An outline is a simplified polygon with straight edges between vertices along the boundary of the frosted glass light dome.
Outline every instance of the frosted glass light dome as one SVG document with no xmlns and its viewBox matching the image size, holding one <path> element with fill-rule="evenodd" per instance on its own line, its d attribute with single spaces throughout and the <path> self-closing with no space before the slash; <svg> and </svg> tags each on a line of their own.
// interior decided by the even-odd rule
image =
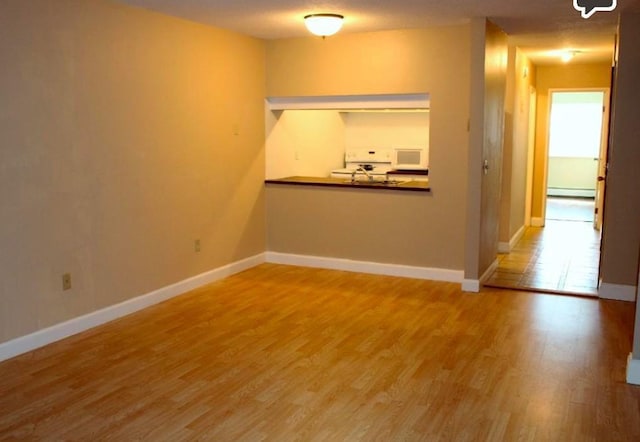
<svg viewBox="0 0 640 442">
<path fill-rule="evenodd" d="M 329 13 L 321 13 L 319 14 L 310 14 L 304 17 L 306 27 L 312 34 L 323 37 L 332 35 L 338 32 L 342 26 L 344 17 L 342 15 Z"/>
</svg>

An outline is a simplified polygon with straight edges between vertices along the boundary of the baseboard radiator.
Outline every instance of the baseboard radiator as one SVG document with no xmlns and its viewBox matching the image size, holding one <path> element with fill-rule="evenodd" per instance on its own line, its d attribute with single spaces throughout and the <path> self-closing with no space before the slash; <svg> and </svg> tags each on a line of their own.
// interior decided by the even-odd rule
<svg viewBox="0 0 640 442">
<path fill-rule="evenodd" d="M 551 187 L 547 189 L 547 196 L 572 197 L 591 198 L 595 198 L 595 189 L 586 189 L 564 188 L 553 188 Z"/>
</svg>

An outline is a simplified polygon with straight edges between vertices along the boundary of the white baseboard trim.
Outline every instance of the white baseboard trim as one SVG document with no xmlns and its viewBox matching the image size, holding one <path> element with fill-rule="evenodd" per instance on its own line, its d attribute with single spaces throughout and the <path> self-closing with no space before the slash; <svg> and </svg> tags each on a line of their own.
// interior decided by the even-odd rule
<svg viewBox="0 0 640 442">
<path fill-rule="evenodd" d="M 351 260 L 347 259 L 302 255 L 291 254 L 276 252 L 266 252 L 266 262 L 277 264 L 295 265 L 300 266 L 338 270 L 392 276 L 405 277 L 429 280 L 461 283 L 463 279 L 463 271 L 403 265 Z"/>
<path fill-rule="evenodd" d="M 62 339 L 119 318 L 180 295 L 194 289 L 251 268 L 265 262 L 265 257 L 263 253 L 212 270 L 134 298 L 49 327 L 35 332 L 0 344 L 0 362 Z"/>
<path fill-rule="evenodd" d="M 510 243 L 504 242 L 499 242 L 498 245 L 498 253 L 506 254 L 511 252 L 511 247 Z"/>
<path fill-rule="evenodd" d="M 587 197 L 585 198 L 595 197 L 595 189 L 582 189 L 560 188 L 548 188 L 547 192 L 547 196 L 575 197 Z"/>
<path fill-rule="evenodd" d="M 480 289 L 480 280 L 466 279 L 464 279 L 461 285 L 461 288 L 463 292 L 475 293 L 479 293 Z"/>
<path fill-rule="evenodd" d="M 495 259 L 494 261 L 487 269 L 480 278 L 480 282 L 482 283 L 486 281 L 492 274 L 496 269 L 498 267 L 499 263 L 498 259 Z"/>
<path fill-rule="evenodd" d="M 497 267 L 499 263 L 498 259 L 495 259 L 493 263 L 492 263 L 478 280 L 468 279 L 464 279 L 462 286 L 462 290 L 466 292 L 479 293 L 481 286 L 492 274 Z"/>
<path fill-rule="evenodd" d="M 630 384 L 640 385 L 640 359 L 634 359 L 631 352 L 628 357 L 626 375 L 626 382 Z"/>
<path fill-rule="evenodd" d="M 615 284 L 600 282 L 598 290 L 598 294 L 599 298 L 604 299 L 625 301 L 634 302 L 636 299 L 636 287 L 628 285 Z"/>
<path fill-rule="evenodd" d="M 504 242 L 499 242 L 498 247 L 498 253 L 510 253 L 517 243 L 523 236 L 525 229 L 524 224 L 512 237 L 508 243 Z"/>
<path fill-rule="evenodd" d="M 542 218 L 536 217 L 532 217 L 531 220 L 531 226 L 536 227 L 544 227 L 545 223 L 543 222 L 546 221 Z"/>
</svg>

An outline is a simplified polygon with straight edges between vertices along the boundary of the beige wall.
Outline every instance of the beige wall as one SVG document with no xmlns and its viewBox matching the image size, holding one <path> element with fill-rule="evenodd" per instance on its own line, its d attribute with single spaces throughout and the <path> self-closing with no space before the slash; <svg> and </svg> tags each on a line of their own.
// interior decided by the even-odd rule
<svg viewBox="0 0 640 442">
<path fill-rule="evenodd" d="M 469 150 L 469 165 L 467 232 L 465 279 L 479 279 L 496 259 L 498 246 L 504 129 L 504 119 L 508 53 L 507 36 L 494 24 L 484 19 L 474 19 L 472 23 L 472 36 L 473 42 L 471 62 L 472 67 L 471 114 L 471 128 Z M 488 167 L 485 174 L 482 169 L 485 161 Z"/>
<path fill-rule="evenodd" d="M 638 72 L 640 72 L 640 14 L 623 14 L 620 21 L 618 55 L 613 102 L 608 170 L 605 195 L 604 227 L 602 241 L 601 280 L 606 283 L 633 286 L 637 285 L 638 257 L 640 250 L 640 187 L 638 177 L 640 161 L 640 126 L 638 122 L 638 103 L 640 103 L 640 88 L 638 84 Z M 635 353 L 633 357 L 640 358 L 640 354 Z"/>
<path fill-rule="evenodd" d="M 0 85 L 0 280 L 0 343 L 148 292 L 239 259 L 265 251 L 263 186 L 264 172 L 264 44 L 258 40 L 110 2 L 98 0 L 11 0 L 0 2 L 0 57 L 3 73 Z M 73 289 L 61 291 L 61 274 L 71 272 Z M 202 239 L 202 253 L 194 253 L 194 238 Z"/>
<path fill-rule="evenodd" d="M 396 265 L 403 265 L 462 271 L 461 258 L 453 247 L 459 239 L 453 229 L 447 230 L 433 209 L 435 196 L 425 192 L 332 188 L 268 184 L 267 189 L 268 227 L 268 249 L 275 252 L 355 260 Z M 439 235 L 430 234 L 431 229 L 440 231 Z"/>
<path fill-rule="evenodd" d="M 267 215 L 269 251 L 363 259 L 368 261 L 389 262 L 391 256 L 398 257 L 396 263 L 462 270 L 464 265 L 464 230 L 465 226 L 469 100 L 469 64 L 470 30 L 468 25 L 356 34 L 339 34 L 326 40 L 314 37 L 267 41 L 267 95 L 276 96 L 429 93 L 431 100 L 430 125 L 430 179 L 433 195 L 420 197 L 392 194 L 399 201 L 390 206 L 398 213 L 362 208 L 359 204 L 365 201 L 375 204 L 377 193 L 351 195 L 332 199 L 324 197 L 326 190 L 313 193 L 318 199 L 299 199 L 311 192 L 292 189 L 267 188 L 268 196 Z M 312 213 L 323 213 L 320 217 L 305 218 L 309 223 L 299 227 L 310 234 L 284 235 L 291 223 L 280 222 L 284 214 L 279 212 L 289 205 L 293 214 L 298 212 L 298 204 L 316 202 Z M 327 244 L 318 245 L 314 235 L 338 242 L 345 231 L 353 231 L 354 237 L 349 248 Z M 387 242 L 394 248 L 382 251 L 373 244 L 380 235 L 392 235 L 397 240 Z M 347 199 L 359 199 L 344 217 L 339 215 L 346 208 L 337 206 Z M 369 216 L 376 216 L 375 224 L 367 222 Z M 419 238 L 412 248 L 412 238 Z"/>
<path fill-rule="evenodd" d="M 520 49 L 510 45 L 509 50 L 506 99 L 505 104 L 505 121 L 502 188 L 501 198 L 499 239 L 501 243 L 508 244 L 525 225 L 525 212 L 527 179 L 530 99 L 530 89 L 535 84 L 536 68 Z"/>
<path fill-rule="evenodd" d="M 566 65 L 556 66 L 538 66 L 537 71 L 536 87 L 537 91 L 537 108 L 536 131 L 533 190 L 532 213 L 532 218 L 543 218 L 543 195 L 546 191 L 545 178 L 545 173 L 547 166 L 547 158 L 546 158 L 548 138 L 549 106 L 549 89 L 574 89 L 609 88 L 611 81 L 611 67 L 609 63 L 589 64 L 577 64 L 571 63 Z"/>
</svg>

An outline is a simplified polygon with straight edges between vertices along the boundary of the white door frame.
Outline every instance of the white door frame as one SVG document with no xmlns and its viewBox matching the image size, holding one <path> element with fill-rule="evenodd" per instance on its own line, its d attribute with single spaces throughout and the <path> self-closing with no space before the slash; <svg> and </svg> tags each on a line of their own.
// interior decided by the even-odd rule
<svg viewBox="0 0 640 442">
<path fill-rule="evenodd" d="M 604 120 L 609 118 L 609 106 L 608 99 L 610 91 L 610 88 L 548 88 L 548 106 L 546 123 L 547 125 L 547 130 L 546 139 L 544 145 L 543 168 L 543 181 L 541 197 L 542 207 L 542 226 L 544 226 L 546 219 L 547 193 L 548 179 L 549 149 L 549 144 L 551 132 L 551 119 L 552 97 L 553 93 L 558 92 L 603 92 L 603 104 L 605 107 L 605 112 L 602 124 L 604 124 Z M 607 139 L 604 130 L 601 133 L 601 137 L 600 144 L 606 143 Z"/>
</svg>

